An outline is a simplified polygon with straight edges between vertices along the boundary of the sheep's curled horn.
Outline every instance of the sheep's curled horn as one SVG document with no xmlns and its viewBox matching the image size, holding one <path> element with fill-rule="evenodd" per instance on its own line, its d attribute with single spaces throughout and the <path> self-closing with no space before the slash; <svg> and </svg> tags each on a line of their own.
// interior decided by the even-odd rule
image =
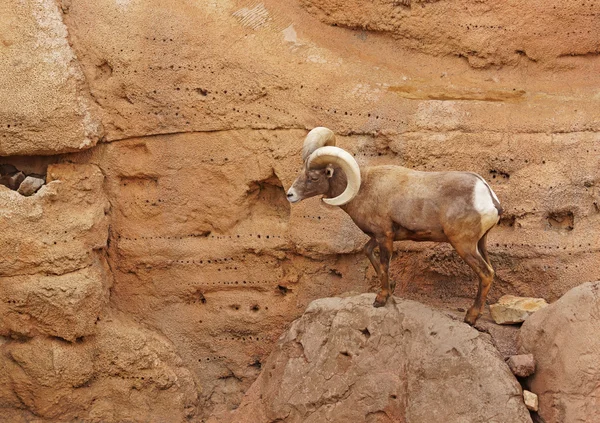
<svg viewBox="0 0 600 423">
<path fill-rule="evenodd" d="M 348 203 L 357 195 L 361 184 L 361 178 L 359 166 L 351 154 L 340 148 L 335 146 L 335 134 L 330 129 L 323 127 L 316 127 L 309 132 L 305 139 L 302 151 L 302 158 L 307 169 L 321 168 L 331 164 L 339 166 L 345 174 L 347 179 L 347 186 L 343 193 L 336 197 L 323 199 L 325 203 L 335 206 L 340 206 Z"/>
</svg>

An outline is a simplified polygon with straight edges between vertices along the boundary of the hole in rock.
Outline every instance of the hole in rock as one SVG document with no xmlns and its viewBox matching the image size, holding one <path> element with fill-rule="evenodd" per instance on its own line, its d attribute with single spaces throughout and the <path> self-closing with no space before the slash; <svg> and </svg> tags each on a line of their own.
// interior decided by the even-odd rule
<svg viewBox="0 0 600 423">
<path fill-rule="evenodd" d="M 565 210 L 561 211 L 557 211 L 549 212 L 546 218 L 548 223 L 549 227 L 556 230 L 566 231 L 570 231 L 574 229 L 574 213 L 569 210 Z"/>
<path fill-rule="evenodd" d="M 280 180 L 273 171 L 271 176 L 263 180 L 251 182 L 248 186 L 247 192 L 249 205 L 249 212 L 251 216 L 264 220 L 272 220 L 285 221 L 289 220 L 290 214 L 290 204 L 287 200 L 286 193 Z"/>
<path fill-rule="evenodd" d="M 502 171 L 495 169 L 491 169 L 489 172 L 493 180 L 494 179 L 507 180 L 510 178 L 510 174 L 507 172 Z"/>
<path fill-rule="evenodd" d="M 0 184 L 24 196 L 30 196 L 35 194 L 46 182 L 46 176 L 47 162 L 40 162 L 34 159 L 31 163 L 20 163 L 19 157 L 12 163 L 6 163 L 0 164 Z"/>
<path fill-rule="evenodd" d="M 100 63 L 100 64 L 96 66 L 96 79 L 100 79 L 103 80 L 107 79 L 111 76 L 113 72 L 113 68 L 108 61 L 104 60 Z"/>
<path fill-rule="evenodd" d="M 510 227 L 514 227 L 516 223 L 516 216 L 514 215 L 508 214 L 504 214 L 503 217 L 502 215 L 498 224 L 499 226 Z"/>
<path fill-rule="evenodd" d="M 337 269 L 331 269 L 330 268 L 329 273 L 337 277 L 341 277 L 340 278 L 343 276 L 341 272 Z"/>
</svg>

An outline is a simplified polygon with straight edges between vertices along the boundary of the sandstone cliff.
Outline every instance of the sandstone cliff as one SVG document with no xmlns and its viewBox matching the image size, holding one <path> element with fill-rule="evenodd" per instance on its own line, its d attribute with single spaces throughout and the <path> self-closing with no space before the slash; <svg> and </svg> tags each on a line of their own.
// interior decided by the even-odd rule
<svg viewBox="0 0 600 423">
<path fill-rule="evenodd" d="M 493 300 L 504 294 L 540 296 L 552 301 L 581 282 L 600 279 L 600 192 L 598 12 L 596 3 L 549 2 L 488 4 L 480 2 L 377 1 L 360 8 L 357 2 L 323 1 L 144 1 L 9 0 L 0 5 L 0 164 L 11 164 L 23 171 L 47 175 L 47 185 L 30 198 L 0 187 L 1 262 L 0 267 L 0 333 L 4 360 L 30 374 L 11 351 L 47 342 L 70 342 L 103 352 L 97 320 L 116 312 L 126 318 L 114 320 L 117 333 L 122 321 L 148 335 L 150 345 L 182 382 L 178 391 L 136 389 L 144 372 L 133 369 L 131 375 L 100 365 L 95 381 L 122 375 L 120 390 L 136 393 L 128 397 L 131 410 L 178 395 L 176 414 L 198 420 L 237 407 L 281 333 L 315 299 L 349 291 L 372 292 L 378 282 L 361 252 L 364 237 L 340 210 L 327 207 L 315 199 L 290 207 L 283 196 L 299 169 L 301 141 L 309 128 L 325 124 L 338 134 L 339 145 L 354 154 L 360 164 L 399 164 L 422 170 L 462 169 L 478 172 L 489 180 L 507 212 L 490 237 L 490 252 L 498 276 L 489 296 Z M 392 266 L 393 277 L 408 284 L 403 296 L 442 307 L 468 307 L 476 290 L 475 277 L 447 245 L 398 243 Z M 55 418 L 25 398 L 13 380 L 0 397 L 1 409 Z M 94 396 L 82 396 L 80 409 L 64 416 L 86 417 Z M 102 420 L 119 419 L 104 411 L 87 415 Z M 85 367 L 74 380 L 85 380 L 92 370 Z"/>
</svg>

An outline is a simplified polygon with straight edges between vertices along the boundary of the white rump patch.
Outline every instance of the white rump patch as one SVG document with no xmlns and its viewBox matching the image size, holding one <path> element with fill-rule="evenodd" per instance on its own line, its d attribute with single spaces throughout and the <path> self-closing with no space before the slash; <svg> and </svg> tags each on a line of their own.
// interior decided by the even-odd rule
<svg viewBox="0 0 600 423">
<path fill-rule="evenodd" d="M 473 199 L 474 208 L 481 214 L 482 235 L 494 225 L 497 223 L 499 218 L 498 211 L 495 206 L 493 200 L 494 198 L 499 204 L 499 201 L 495 194 L 487 184 L 483 180 L 479 179 L 476 183 L 474 188 Z"/>
</svg>

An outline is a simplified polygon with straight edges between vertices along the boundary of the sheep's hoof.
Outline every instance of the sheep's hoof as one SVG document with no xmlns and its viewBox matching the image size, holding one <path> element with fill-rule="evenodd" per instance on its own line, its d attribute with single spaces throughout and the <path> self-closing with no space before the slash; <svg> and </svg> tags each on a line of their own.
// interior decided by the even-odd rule
<svg viewBox="0 0 600 423">
<path fill-rule="evenodd" d="M 374 308 L 375 306 L 376 308 L 385 306 L 389 297 L 389 295 L 383 295 L 380 293 L 379 293 L 376 298 L 373 304 Z"/>
<path fill-rule="evenodd" d="M 467 312 L 464 319 L 464 322 L 472 326 L 476 323 L 476 321 L 480 315 L 479 310 L 471 308 L 467 311 Z"/>
</svg>

